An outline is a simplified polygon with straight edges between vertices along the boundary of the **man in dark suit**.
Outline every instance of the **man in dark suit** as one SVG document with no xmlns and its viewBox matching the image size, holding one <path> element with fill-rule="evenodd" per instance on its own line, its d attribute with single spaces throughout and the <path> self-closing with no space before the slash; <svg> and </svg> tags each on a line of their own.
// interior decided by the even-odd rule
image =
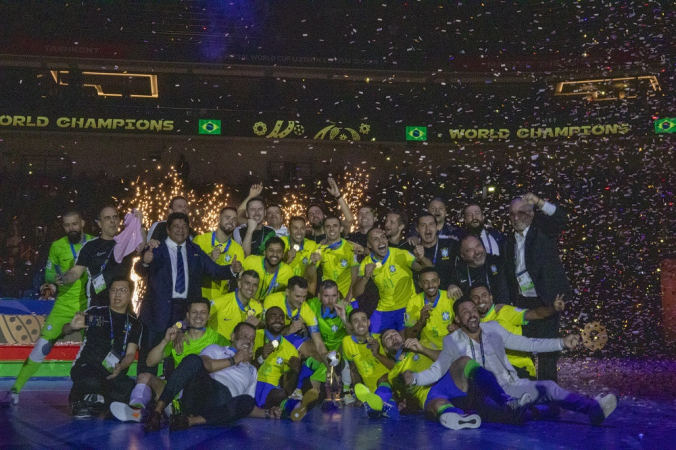
<svg viewBox="0 0 676 450">
<path fill-rule="evenodd" d="M 545 201 L 534 194 L 528 193 L 521 198 L 514 199 L 509 205 L 509 218 L 514 231 L 507 236 L 504 254 L 507 282 L 510 289 L 510 298 L 515 306 L 526 309 L 532 309 L 542 306 L 552 306 L 558 295 L 562 294 L 570 300 L 571 289 L 558 252 L 557 241 L 559 234 L 567 228 L 568 218 L 566 212 L 560 207 Z M 555 314 L 546 319 L 531 322 L 523 327 L 523 334 L 528 337 L 547 338 L 555 338 L 559 336 L 559 315 Z M 557 381 L 558 352 L 538 354 L 538 379 Z M 534 206 L 543 212 L 535 215 Z"/>
<path fill-rule="evenodd" d="M 141 343 L 138 365 L 138 373 L 148 372 L 156 375 L 157 368 L 147 368 L 146 361 L 147 353 L 161 341 L 167 328 L 185 317 L 190 298 L 201 298 L 202 275 L 207 275 L 216 280 L 233 279 L 242 269 L 241 262 L 234 259 L 230 265 L 217 265 L 200 247 L 189 240 L 189 218 L 185 213 L 171 213 L 167 220 L 167 238 L 159 244 L 151 243 L 135 266 L 136 274 L 146 278 L 146 290 L 141 307 L 139 318 L 145 328 Z"/>
</svg>

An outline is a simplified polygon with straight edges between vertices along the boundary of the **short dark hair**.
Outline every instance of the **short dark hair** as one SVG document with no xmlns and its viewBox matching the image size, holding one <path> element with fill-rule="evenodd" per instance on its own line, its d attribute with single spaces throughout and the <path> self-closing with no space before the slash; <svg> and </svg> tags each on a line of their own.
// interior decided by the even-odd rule
<svg viewBox="0 0 676 450">
<path fill-rule="evenodd" d="M 308 287 L 308 283 L 306 279 L 300 276 L 294 276 L 289 279 L 287 283 L 287 287 L 289 290 L 293 290 L 296 286 L 300 287 L 302 289 L 307 289 Z"/>
<path fill-rule="evenodd" d="M 364 208 L 368 208 L 377 218 L 376 207 L 376 206 L 372 204 L 368 203 L 366 203 L 359 206 L 358 210 Z"/>
<path fill-rule="evenodd" d="M 255 334 L 256 330 L 256 327 L 255 327 L 251 324 L 248 322 L 239 322 L 234 328 L 232 333 L 236 335 L 238 334 L 240 329 L 243 327 L 250 327 L 254 332 Z"/>
<path fill-rule="evenodd" d="M 474 203 L 469 203 L 463 207 L 461 213 L 463 216 L 464 214 L 466 209 L 472 206 L 477 206 L 482 212 L 483 214 L 483 209 L 480 204 Z"/>
<path fill-rule="evenodd" d="M 320 209 L 324 215 L 325 213 L 324 208 L 318 204 L 311 204 L 307 206 L 306 211 L 306 216 L 310 215 L 309 214 L 309 209 L 313 208 L 311 207 L 316 207 Z"/>
<path fill-rule="evenodd" d="M 223 214 L 225 211 L 230 210 L 236 213 L 237 215 L 237 210 L 235 207 L 229 206 L 224 206 L 219 212 L 219 216 Z"/>
<path fill-rule="evenodd" d="M 401 210 L 390 210 L 387 214 L 387 215 L 392 214 L 399 216 L 399 221 L 401 226 L 402 225 L 407 226 L 409 219 L 408 215 L 403 211 Z"/>
<path fill-rule="evenodd" d="M 135 287 L 134 283 L 128 276 L 124 275 L 118 275 L 114 277 L 113 277 L 110 283 L 111 287 L 114 282 L 126 282 L 129 284 L 129 288 L 131 292 L 133 292 Z"/>
<path fill-rule="evenodd" d="M 183 200 L 187 202 L 185 203 L 189 203 L 187 199 L 185 197 L 181 196 L 175 196 L 170 200 L 168 208 L 173 210 L 173 206 L 174 202 L 178 200 Z"/>
<path fill-rule="evenodd" d="M 76 210 L 68 210 L 61 216 L 63 220 L 63 218 L 76 215 L 82 218 L 82 216 L 80 212 Z"/>
<path fill-rule="evenodd" d="M 188 227 L 190 224 L 189 218 L 186 214 L 179 212 L 175 212 L 170 214 L 169 215 L 166 222 L 167 224 L 167 229 L 169 229 L 175 220 L 183 220 L 186 224 Z"/>
<path fill-rule="evenodd" d="M 324 220 L 324 224 L 329 220 L 334 220 L 334 219 L 338 221 L 340 226 L 343 226 L 343 224 L 340 218 L 334 215 L 329 215 L 331 216 L 326 216 Z"/>
<path fill-rule="evenodd" d="M 365 314 L 367 317 L 368 319 L 368 315 L 364 309 L 358 308 L 356 308 L 352 310 L 349 315 L 348 319 L 349 323 L 355 314 L 361 313 Z"/>
<path fill-rule="evenodd" d="M 459 248 L 463 246 L 461 245 L 466 241 L 473 238 L 478 240 L 482 245 L 483 247 L 483 243 L 482 239 L 472 234 L 467 234 L 460 239 L 458 245 Z"/>
<path fill-rule="evenodd" d="M 277 236 L 273 236 L 271 237 L 265 241 L 264 248 L 266 250 L 268 249 L 270 245 L 275 244 L 279 244 L 283 247 L 282 248 L 283 251 L 286 247 L 284 240 Z"/>
<path fill-rule="evenodd" d="M 338 289 L 338 287 L 337 283 L 333 280 L 325 279 L 327 280 L 323 280 L 319 286 L 319 291 L 324 291 L 325 289 L 329 289 L 334 288 Z"/>
<path fill-rule="evenodd" d="M 368 230 L 368 231 L 366 236 L 368 241 L 368 239 L 372 232 L 377 231 L 375 230 L 380 230 L 382 231 L 379 227 L 375 226 Z"/>
<path fill-rule="evenodd" d="M 422 213 L 417 217 L 416 223 L 416 227 L 419 224 L 421 219 L 425 217 L 432 217 L 436 222 L 436 218 L 431 214 L 426 212 Z"/>
<path fill-rule="evenodd" d="M 453 310 L 454 314 L 457 318 L 458 315 L 459 307 L 462 303 L 471 302 L 474 306 L 474 303 L 470 298 L 463 295 L 454 302 L 453 306 Z"/>
<path fill-rule="evenodd" d="M 97 219 L 98 220 L 101 218 L 101 214 L 104 209 L 109 208 L 113 209 L 119 214 L 118 208 L 117 207 L 110 204 L 106 204 L 108 205 L 105 205 L 100 209 L 98 214 Z"/>
<path fill-rule="evenodd" d="M 251 269 L 243 271 L 240 275 L 240 279 L 244 277 L 245 276 L 250 276 L 256 279 L 259 279 L 260 281 L 260 277 L 259 275 L 255 270 Z"/>
<path fill-rule="evenodd" d="M 288 223 L 289 223 L 289 228 L 294 221 L 301 221 L 304 223 L 306 223 L 306 218 L 302 217 L 303 216 L 293 215 L 295 216 L 291 216 Z"/>
<path fill-rule="evenodd" d="M 433 267 L 426 267 L 422 268 L 419 272 L 419 277 L 426 273 L 436 273 L 438 276 L 438 272 L 437 268 Z"/>
<path fill-rule="evenodd" d="M 258 197 L 251 198 L 251 199 L 247 201 L 245 209 L 248 210 L 250 204 L 253 202 L 257 201 L 262 203 L 264 208 L 266 207 L 265 201 L 264 201 L 263 197 L 257 196 Z"/>
<path fill-rule="evenodd" d="M 468 290 L 467 295 L 470 296 L 471 296 L 472 291 L 479 288 L 486 288 L 486 289 L 492 296 L 490 288 L 487 284 L 483 283 L 475 283 L 477 284 L 473 284 Z"/>
<path fill-rule="evenodd" d="M 205 304 L 207 307 L 207 311 L 210 311 L 211 304 L 210 300 L 204 297 L 195 297 L 189 300 L 188 311 L 189 311 L 192 305 L 197 304 Z"/>
</svg>

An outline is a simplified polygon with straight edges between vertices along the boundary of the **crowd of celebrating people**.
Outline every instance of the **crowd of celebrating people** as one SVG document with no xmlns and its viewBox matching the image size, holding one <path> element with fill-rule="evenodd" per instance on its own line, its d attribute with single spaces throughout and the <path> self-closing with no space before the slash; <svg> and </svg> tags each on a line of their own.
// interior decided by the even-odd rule
<svg viewBox="0 0 676 450">
<path fill-rule="evenodd" d="M 324 403 L 364 407 L 369 417 L 397 420 L 401 414 L 420 414 L 450 429 L 477 428 L 482 421 L 518 424 L 557 415 L 560 407 L 587 415 L 594 426 L 600 424 L 618 405 L 614 393 L 591 398 L 562 388 L 556 383 L 559 352 L 577 347 L 581 339 L 575 332 L 561 337 L 559 315 L 573 294 L 558 248 L 559 234 L 568 228 L 567 208 L 528 192 L 506 205 L 509 230 L 504 234 L 487 226 L 481 204 L 467 203 L 462 210 L 462 227 L 450 225 L 445 200 L 434 197 L 412 221 L 403 210 L 389 210 L 379 221 L 374 205 L 360 205 L 355 219 L 335 180 L 329 177 L 327 191 L 342 212 L 338 217 L 327 213 L 321 204 L 308 204 L 305 216 L 285 217 L 280 206 L 265 201 L 262 184 L 253 185 L 240 207 L 225 206 L 219 211 L 218 228 L 199 235 L 191 228 L 189 200 L 179 196 L 169 201 L 166 219 L 144 230 L 142 211 L 129 212 L 123 220 L 117 207 L 105 206 L 96 217 L 100 236 L 85 234 L 83 213 L 71 209 L 60 216 L 65 236 L 51 244 L 44 280 L 59 287 L 56 302 L 33 349 L 11 388 L 0 400 L 4 406 L 18 405 L 21 388 L 32 377 L 60 337 L 82 329 L 85 340 L 70 372 L 73 383 L 69 398 L 74 419 L 109 413 L 118 420 L 144 422 L 146 432 L 157 432 L 167 423 L 171 431 L 202 424 L 223 425 L 245 417 L 300 420 L 313 408 Z M 138 317 L 133 311 L 132 271 L 145 280 Z M 136 380 L 127 375 L 138 354 Z"/>
</svg>

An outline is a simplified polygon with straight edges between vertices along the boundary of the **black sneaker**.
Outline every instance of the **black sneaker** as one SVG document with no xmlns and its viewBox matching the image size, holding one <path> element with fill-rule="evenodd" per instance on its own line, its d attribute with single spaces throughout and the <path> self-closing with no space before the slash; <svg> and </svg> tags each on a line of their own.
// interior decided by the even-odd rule
<svg viewBox="0 0 676 450">
<path fill-rule="evenodd" d="M 90 418 L 92 416 L 91 407 L 84 401 L 79 401 L 71 404 L 72 410 L 72 414 L 73 418 L 78 419 Z"/>
<path fill-rule="evenodd" d="M 171 416 L 170 420 L 169 429 L 170 432 L 178 431 L 187 429 L 190 427 L 189 420 L 188 416 L 181 414 L 176 414 Z"/>
</svg>

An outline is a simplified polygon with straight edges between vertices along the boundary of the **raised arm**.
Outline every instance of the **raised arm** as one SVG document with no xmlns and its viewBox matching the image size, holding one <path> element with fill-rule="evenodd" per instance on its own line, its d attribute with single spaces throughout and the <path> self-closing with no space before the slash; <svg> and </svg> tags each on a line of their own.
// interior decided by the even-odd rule
<svg viewBox="0 0 676 450">
<path fill-rule="evenodd" d="M 253 198 L 258 197 L 262 193 L 263 187 L 262 183 L 253 184 L 250 188 L 248 196 L 241 202 L 237 209 L 237 220 L 239 225 L 246 224 L 247 222 L 246 212 L 246 208 L 247 202 Z"/>
<path fill-rule="evenodd" d="M 327 190 L 338 202 L 342 215 L 343 213 L 344 219 L 342 222 L 343 229 L 344 234 L 348 234 L 351 230 L 354 218 L 351 212 L 347 203 L 343 197 L 337 184 L 333 178 L 329 176 Z"/>
</svg>

